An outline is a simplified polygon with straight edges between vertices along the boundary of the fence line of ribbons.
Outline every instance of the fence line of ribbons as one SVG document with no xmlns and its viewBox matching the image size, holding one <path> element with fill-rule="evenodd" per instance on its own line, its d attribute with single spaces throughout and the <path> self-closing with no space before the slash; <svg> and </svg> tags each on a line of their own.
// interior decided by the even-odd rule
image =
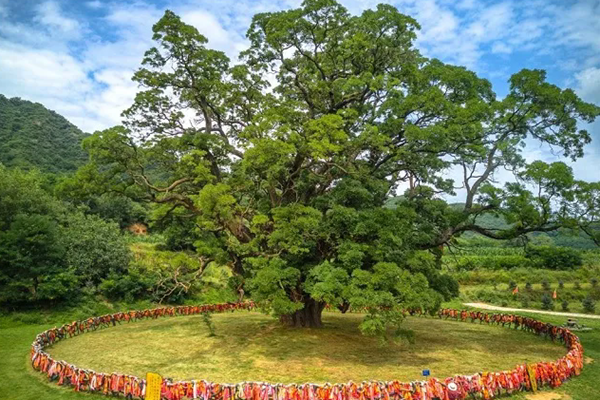
<svg viewBox="0 0 600 400">
<path fill-rule="evenodd" d="M 518 315 L 486 313 L 477 311 L 442 309 L 437 313 L 440 318 L 500 325 L 529 332 L 562 342 L 568 349 L 568 353 L 557 361 L 521 364 L 508 371 L 476 373 L 472 375 L 458 375 L 444 379 L 430 378 L 426 380 L 409 382 L 391 381 L 371 381 L 359 383 L 313 384 L 281 384 L 258 382 L 244 382 L 236 384 L 226 384 L 210 382 L 203 380 L 177 381 L 163 377 L 161 391 L 161 399 L 170 400 L 196 399 L 207 400 L 438 400 L 452 400 L 470 398 L 488 399 L 521 391 L 534 391 L 543 386 L 557 387 L 570 378 L 579 374 L 583 366 L 583 350 L 578 337 L 566 328 L 553 325 Z M 164 307 L 139 311 L 120 312 L 73 322 L 41 333 L 36 338 L 31 347 L 31 360 L 33 368 L 61 386 L 72 386 L 75 391 L 101 393 L 105 395 L 123 396 L 129 399 L 144 399 L 146 390 L 146 380 L 135 376 L 118 373 L 103 373 L 78 367 L 65 361 L 54 360 L 44 349 L 58 341 L 101 328 L 138 320 L 255 309 L 255 304 L 251 302 L 191 306 Z M 408 310 L 407 314 L 422 316 L 426 315 L 420 310 Z"/>
</svg>

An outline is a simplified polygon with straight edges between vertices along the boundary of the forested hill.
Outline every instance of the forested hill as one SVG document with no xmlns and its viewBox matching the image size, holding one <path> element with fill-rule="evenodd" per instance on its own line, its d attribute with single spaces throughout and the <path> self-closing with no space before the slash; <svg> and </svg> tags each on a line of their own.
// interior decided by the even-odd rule
<svg viewBox="0 0 600 400">
<path fill-rule="evenodd" d="M 17 98 L 8 98 L 0 94 L 0 162 L 8 167 L 19 167 L 25 169 L 36 167 L 44 172 L 55 173 L 69 172 L 75 170 L 86 161 L 87 157 L 81 146 L 81 141 L 87 135 L 59 114 L 39 104 Z"/>
</svg>

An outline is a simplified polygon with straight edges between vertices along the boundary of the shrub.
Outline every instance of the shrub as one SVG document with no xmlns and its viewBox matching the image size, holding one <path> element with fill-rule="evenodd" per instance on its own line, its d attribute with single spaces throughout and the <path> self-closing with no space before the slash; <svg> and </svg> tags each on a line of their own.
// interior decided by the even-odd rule
<svg viewBox="0 0 600 400">
<path fill-rule="evenodd" d="M 561 289 L 565 288 L 564 287 L 564 283 L 561 279 L 558 284 L 558 287 Z"/>
<path fill-rule="evenodd" d="M 571 248 L 562 247 L 540 246 L 529 246 L 526 250 L 525 257 L 533 263 L 535 267 L 556 270 L 570 270 L 579 267 L 584 263 L 580 252 Z"/>
<path fill-rule="evenodd" d="M 592 286 L 593 287 L 597 287 L 598 283 L 598 279 L 596 278 L 592 278 L 590 282 Z"/>
<path fill-rule="evenodd" d="M 525 289 L 529 291 L 532 290 L 532 284 L 529 282 L 528 281 L 525 285 Z"/>
<path fill-rule="evenodd" d="M 130 258 L 130 252 L 125 239 L 121 233 L 117 224 L 113 222 L 107 222 L 94 215 L 85 215 L 81 213 L 71 213 L 65 219 L 65 223 L 61 230 L 61 241 L 66 251 L 63 263 L 69 270 L 73 270 L 83 284 L 94 287 L 111 274 L 125 274 Z"/>
<path fill-rule="evenodd" d="M 574 284 L 574 288 L 579 290 L 580 288 L 581 290 L 581 285 L 579 281 L 576 281 Z"/>
<path fill-rule="evenodd" d="M 545 293 L 542 297 L 541 302 L 541 308 L 544 310 L 553 310 L 554 308 L 553 300 L 549 294 Z"/>
<path fill-rule="evenodd" d="M 517 284 L 515 281 L 511 280 L 509 283 L 509 289 L 512 290 L 516 288 Z"/>
<path fill-rule="evenodd" d="M 458 296 L 459 294 L 459 285 L 457 280 L 451 276 L 447 274 L 432 274 L 429 278 L 429 286 L 438 292 L 443 296 L 445 301 L 448 301 Z"/>
<path fill-rule="evenodd" d="M 582 301 L 582 305 L 585 312 L 592 313 L 596 312 L 595 311 L 595 305 L 596 307 L 594 300 L 589 296 Z"/>
<path fill-rule="evenodd" d="M 524 308 L 529 308 L 530 306 L 530 301 L 528 297 L 523 297 L 521 300 L 521 306 Z"/>
<path fill-rule="evenodd" d="M 209 337 L 213 337 L 216 336 L 216 332 L 214 323 L 212 319 L 211 313 L 207 312 L 203 313 L 203 321 L 209 331 Z"/>
<path fill-rule="evenodd" d="M 563 300 L 561 304 L 562 310 L 565 311 L 569 311 L 569 302 L 567 300 Z"/>
<path fill-rule="evenodd" d="M 545 290 L 550 290 L 550 285 L 549 281 L 545 278 L 542 282 L 542 288 Z"/>
</svg>

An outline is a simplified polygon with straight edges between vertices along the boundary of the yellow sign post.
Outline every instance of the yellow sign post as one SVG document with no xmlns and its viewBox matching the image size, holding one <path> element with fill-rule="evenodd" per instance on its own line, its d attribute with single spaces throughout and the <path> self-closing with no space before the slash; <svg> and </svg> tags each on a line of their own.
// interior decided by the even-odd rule
<svg viewBox="0 0 600 400">
<path fill-rule="evenodd" d="M 536 392 L 538 388 L 537 387 L 536 371 L 535 364 L 533 365 L 527 365 L 526 367 L 530 378 L 531 388 L 533 392 Z"/>
<path fill-rule="evenodd" d="M 146 387 L 145 400 L 161 400 L 161 393 L 162 379 L 161 375 L 154 373 L 147 373 L 146 380 Z"/>
</svg>

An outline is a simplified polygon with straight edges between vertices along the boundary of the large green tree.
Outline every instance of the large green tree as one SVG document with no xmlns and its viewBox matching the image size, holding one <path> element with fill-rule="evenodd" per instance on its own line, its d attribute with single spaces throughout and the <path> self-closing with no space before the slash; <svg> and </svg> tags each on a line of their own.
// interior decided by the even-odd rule
<svg viewBox="0 0 600 400">
<path fill-rule="evenodd" d="M 413 44 L 419 24 L 390 5 L 380 5 L 355 17 L 334 0 L 305 0 L 299 9 L 255 15 L 248 31 L 249 48 L 240 54 L 240 62 L 232 65 L 224 53 L 206 47 L 207 39 L 169 10 L 153 27 L 156 46 L 148 50 L 134 79 L 142 89 L 124 115 L 124 124 L 95 134 L 84 143 L 91 156 L 90 164 L 78 173 L 80 179 L 100 191 L 119 191 L 158 204 L 157 213 L 193 219 L 198 237 L 196 248 L 205 263 L 214 260 L 230 265 L 246 291 L 284 320 L 298 326 L 320 326 L 324 304 L 369 308 L 370 312 L 361 326 L 367 332 L 379 332 L 402 321 L 401 309 L 418 306 L 431 311 L 439 307 L 441 296 L 455 293 L 453 280 L 439 273 L 435 256 L 443 246 L 465 231 L 474 231 L 492 238 L 509 239 L 535 231 L 548 231 L 576 221 L 573 205 L 573 176 L 566 164 L 527 163 L 521 152 L 526 140 L 534 139 L 560 150 L 569 158 L 581 157 L 590 134 L 577 128 L 578 121 L 592 122 L 599 113 L 598 107 L 581 101 L 571 89 L 563 90 L 547 82 L 543 70 L 524 70 L 511 77 L 509 95 L 497 100 L 489 82 L 466 69 L 423 57 Z M 453 192 L 458 184 L 446 177 L 451 167 L 464 171 L 465 207 L 459 210 L 448 206 L 438 195 Z M 477 218 L 486 213 L 502 214 L 510 225 L 500 232 L 479 226 Z M 518 179 L 502 188 L 493 184 L 494 173 L 500 169 L 512 170 Z M 399 188 L 407 191 L 393 210 L 382 206 Z"/>
</svg>

